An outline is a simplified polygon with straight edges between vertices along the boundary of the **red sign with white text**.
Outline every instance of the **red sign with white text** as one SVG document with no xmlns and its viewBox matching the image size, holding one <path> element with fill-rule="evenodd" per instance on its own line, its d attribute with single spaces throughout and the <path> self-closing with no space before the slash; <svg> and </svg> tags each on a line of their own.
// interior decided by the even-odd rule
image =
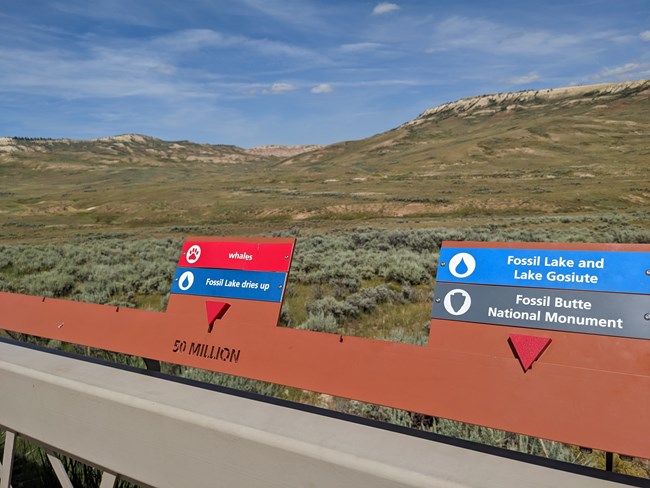
<svg viewBox="0 0 650 488">
<path fill-rule="evenodd" d="M 288 272 L 292 258 L 293 245 L 289 243 L 257 242 L 186 241 L 183 247 L 178 266 L 199 268 L 245 270 L 254 271 Z"/>
</svg>

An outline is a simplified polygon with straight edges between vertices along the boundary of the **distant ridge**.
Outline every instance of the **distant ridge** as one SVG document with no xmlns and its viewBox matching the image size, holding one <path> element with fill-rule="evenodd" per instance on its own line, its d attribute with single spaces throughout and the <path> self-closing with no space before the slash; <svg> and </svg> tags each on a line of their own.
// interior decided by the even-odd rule
<svg viewBox="0 0 650 488">
<path fill-rule="evenodd" d="M 499 110 L 513 110 L 538 101 L 542 102 L 557 101 L 563 99 L 571 99 L 571 103 L 580 103 L 580 97 L 584 97 L 586 102 L 595 97 L 604 99 L 608 96 L 619 96 L 627 91 L 637 92 L 645 88 L 650 90 L 650 80 L 640 80 L 637 81 L 595 84 L 536 90 L 526 90 L 515 92 L 482 95 L 464 98 L 450 102 L 428 109 L 415 119 L 405 123 L 401 126 L 417 125 L 438 115 L 456 115 L 460 116 L 483 115 L 488 115 Z"/>
<path fill-rule="evenodd" d="M 419 125 L 429 120 L 457 116 L 463 118 L 492 114 L 503 111 L 507 112 L 521 109 L 543 107 L 545 103 L 565 101 L 565 105 L 591 104 L 597 99 L 601 103 L 606 103 L 610 100 L 623 97 L 629 94 L 637 94 L 650 90 L 650 80 L 605 83 L 502 93 L 487 94 L 462 98 L 427 109 L 414 119 L 404 123 L 397 128 L 402 128 Z M 167 141 L 141 134 L 127 133 L 118 135 L 87 139 L 26 137 L 0 137 L 0 152 L 15 152 L 22 141 L 46 146 L 54 144 L 102 143 L 168 144 L 178 148 L 184 145 L 193 145 L 205 147 L 232 148 L 250 156 L 290 158 L 306 153 L 322 150 L 329 146 L 319 145 L 264 145 L 246 149 L 227 144 L 201 144 L 188 141 Z M 370 138 L 382 135 L 378 134 Z"/>
<path fill-rule="evenodd" d="M 281 158 L 292 157 L 303 153 L 320 149 L 325 146 L 319 145 L 294 145 L 290 146 L 276 145 L 266 145 L 245 149 L 230 145 L 222 144 L 199 144 L 187 141 L 166 141 L 150 136 L 139 134 L 121 134 L 119 135 L 87 139 L 57 138 L 2 137 L 0 137 L 0 152 L 29 151 L 26 144 L 32 148 L 39 147 L 43 149 L 57 145 L 69 145 L 95 143 L 100 144 L 126 144 L 143 145 L 166 146 L 174 150 L 188 149 L 188 146 L 208 148 L 227 148 L 239 152 L 243 155 L 267 158 Z"/>
<path fill-rule="evenodd" d="M 130 142 L 145 143 L 147 140 L 152 141 L 159 140 L 153 137 L 139 134 L 122 134 L 120 135 L 86 139 L 64 138 L 18 137 L 0 137 L 0 145 L 7 145 L 13 142 L 24 141 L 47 143 L 61 143 L 66 144 L 88 142 Z"/>
<path fill-rule="evenodd" d="M 155 140 L 156 138 L 139 134 L 124 134 L 120 135 L 98 138 L 90 139 L 91 142 L 134 142 L 143 143 L 149 140 Z"/>
<path fill-rule="evenodd" d="M 68 167 L 72 164 L 78 169 L 87 163 L 94 167 L 121 164 L 135 164 L 147 166 L 159 166 L 171 164 L 188 164 L 205 163 L 210 164 L 258 162 L 268 160 L 269 156 L 252 153 L 233 145 L 199 144 L 187 141 L 165 141 L 154 137 L 138 134 L 122 134 L 113 136 L 89 139 L 60 139 L 13 137 L 0 137 L 0 162 L 7 157 L 21 155 L 50 154 L 54 160 L 46 165 L 47 168 Z M 37 158 L 31 157 L 24 162 L 28 165 L 35 163 Z"/>
<path fill-rule="evenodd" d="M 90 140 L 22 138 L 0 138 L 0 228 L 5 236 L 32 235 L 34 228 L 78 229 L 130 229 L 181 228 L 191 231 L 202 225 L 226 225 L 238 232 L 254 227 L 262 232 L 298 225 L 351 225 L 370 221 L 386 225 L 415 222 L 419 225 L 466 225 L 467 218 L 486 226 L 507 219 L 533 218 L 538 226 L 534 234 L 521 234 L 521 240 L 544 238 L 548 226 L 567 226 L 567 238 L 573 239 L 572 225 L 582 222 L 602 223 L 602 229 L 609 230 L 612 222 L 624 222 L 637 237 L 621 236 L 626 242 L 647 237 L 650 192 L 648 166 L 650 131 L 650 80 L 474 96 L 425 110 L 419 117 L 398 127 L 365 139 L 340 142 L 326 146 L 265 146 L 246 150 L 232 145 L 197 144 L 187 141 L 166 141 L 139 134 L 124 134 Z"/>
<path fill-rule="evenodd" d="M 265 156 L 290 157 L 298 155 L 303 153 L 320 149 L 325 146 L 319 145 L 296 145 L 292 146 L 272 145 L 267 145 L 250 148 L 246 150 L 249 154 L 253 154 Z"/>
</svg>

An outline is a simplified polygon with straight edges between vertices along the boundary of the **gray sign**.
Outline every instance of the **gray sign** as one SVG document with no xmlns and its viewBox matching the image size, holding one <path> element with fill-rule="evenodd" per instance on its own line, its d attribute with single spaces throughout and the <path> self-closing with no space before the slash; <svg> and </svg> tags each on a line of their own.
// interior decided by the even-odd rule
<svg viewBox="0 0 650 488">
<path fill-rule="evenodd" d="M 438 282 L 435 287 L 432 318 L 491 324 L 631 338 L 650 339 L 650 295 L 639 295 L 629 294 L 512 287 Z"/>
</svg>

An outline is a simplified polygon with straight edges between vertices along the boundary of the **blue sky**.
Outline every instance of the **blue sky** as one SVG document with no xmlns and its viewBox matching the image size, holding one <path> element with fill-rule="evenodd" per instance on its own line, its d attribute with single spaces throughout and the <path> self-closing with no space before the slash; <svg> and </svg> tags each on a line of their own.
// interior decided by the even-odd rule
<svg viewBox="0 0 650 488">
<path fill-rule="evenodd" d="M 0 0 L 0 136 L 93 138 L 124 133 L 141 133 L 169 140 L 185 140 L 248 147 L 269 144 L 323 144 L 365 137 L 396 127 L 430 107 L 467 96 L 499 92 L 650 78 L 650 0 L 453 1 L 223 0 Z"/>
</svg>

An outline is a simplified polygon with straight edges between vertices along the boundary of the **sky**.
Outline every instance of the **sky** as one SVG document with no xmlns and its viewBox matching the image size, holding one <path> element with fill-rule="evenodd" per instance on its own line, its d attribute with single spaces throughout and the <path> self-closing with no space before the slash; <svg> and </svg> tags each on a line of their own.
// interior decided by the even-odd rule
<svg viewBox="0 0 650 488">
<path fill-rule="evenodd" d="M 650 0 L 499 0 L 397 0 L 389 2 L 337 0 L 0 0 L 0 136 L 42 137 L 86 139 L 134 132 L 164 139 L 239 146 L 324 144 L 367 137 L 396 127 L 432 107 L 464 97 L 494 93 L 650 78 Z"/>
</svg>

